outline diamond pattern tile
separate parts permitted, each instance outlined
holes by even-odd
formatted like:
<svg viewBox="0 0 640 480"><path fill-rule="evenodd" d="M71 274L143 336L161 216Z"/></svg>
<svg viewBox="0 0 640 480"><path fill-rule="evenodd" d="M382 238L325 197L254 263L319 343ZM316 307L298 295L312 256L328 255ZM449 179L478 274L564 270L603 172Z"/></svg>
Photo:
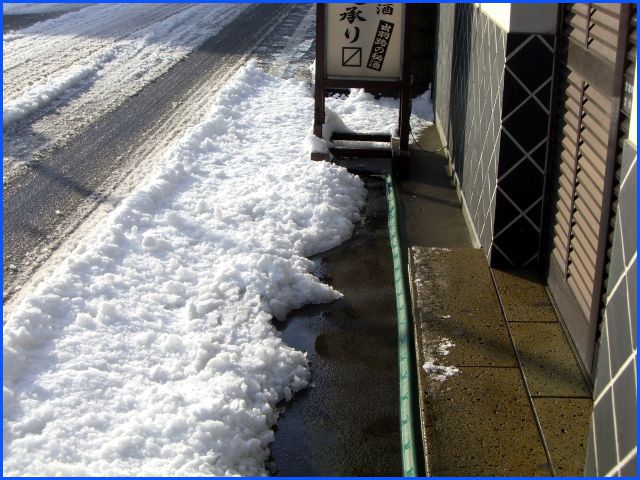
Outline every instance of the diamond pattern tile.
<svg viewBox="0 0 640 480"><path fill-rule="evenodd" d="M537 254L528 247L525 252L518 252L522 242L510 243L516 232L501 231L526 223L533 236L530 245L538 245L540 225L542 192L551 83L553 37L530 34L508 34L472 4L442 4L440 8L436 82L436 112L446 136L453 165L461 185L475 230L492 264L493 246L501 251L496 256L504 265L521 266L518 262L528 261Z"/></svg>
<svg viewBox="0 0 640 480"><path fill-rule="evenodd" d="M537 259L541 227L541 215L545 170L545 155L547 144L550 103L550 89L553 63L552 38L534 34L509 34L507 40L504 88L504 106L502 110L502 135L498 172L498 198L511 205L497 204L495 212L493 248L500 251L500 255L492 258L492 266L524 267ZM526 240L519 237L525 229L528 233Z"/></svg>

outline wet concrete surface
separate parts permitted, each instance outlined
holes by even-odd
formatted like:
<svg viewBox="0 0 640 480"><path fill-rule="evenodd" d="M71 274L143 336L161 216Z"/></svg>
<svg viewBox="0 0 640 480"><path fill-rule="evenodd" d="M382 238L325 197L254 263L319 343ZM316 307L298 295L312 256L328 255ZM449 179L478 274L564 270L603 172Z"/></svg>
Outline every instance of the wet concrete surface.
<svg viewBox="0 0 640 480"><path fill-rule="evenodd" d="M584 467L589 420L592 407L590 392L542 282L533 271L490 269L482 250L473 249L460 206L448 174L446 157L439 152L431 153L413 148L410 176L401 185L405 227L405 243L409 248L410 277L418 369L422 431L429 474L434 476L541 475L581 475ZM441 146L434 127L420 133L420 145L426 150L437 151ZM427 361L432 365L428 373L421 367ZM451 370L437 367L457 367L457 373Z"/></svg>
<svg viewBox="0 0 640 480"><path fill-rule="evenodd" d="M293 400L286 404L276 427L275 440L271 445L273 475L282 476L307 475L345 476L380 475L397 476L402 474L399 423L397 329L392 263L388 232L385 186L383 177L364 177L370 197L351 239L338 247L313 257L317 267L316 275L344 294L343 298L330 304L308 306L291 313L286 323L276 324L287 344L307 352L313 378L314 386L296 394Z"/></svg>
<svg viewBox="0 0 640 480"><path fill-rule="evenodd" d="M408 176L400 184L400 196L403 213L403 241L406 247L418 246L457 248L465 248L473 246L462 213L462 209L447 169L448 162L443 150L435 126L424 130L418 134L418 144L412 147Z"/></svg>

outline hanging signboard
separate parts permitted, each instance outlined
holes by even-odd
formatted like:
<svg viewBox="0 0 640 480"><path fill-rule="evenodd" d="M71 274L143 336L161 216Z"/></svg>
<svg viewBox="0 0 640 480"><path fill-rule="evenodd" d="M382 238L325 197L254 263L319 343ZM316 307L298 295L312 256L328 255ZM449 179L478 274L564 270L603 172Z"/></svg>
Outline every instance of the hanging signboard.
<svg viewBox="0 0 640 480"><path fill-rule="evenodd" d="M344 4L318 4L316 12L316 50L314 132L315 136L331 143L327 151L311 152L311 158L315 160L325 160L329 158L329 153L335 157L386 157L397 158L406 164L409 153L408 142L411 105L411 4L389 3L348 3ZM330 138L323 138L323 127L325 123L325 95L330 89L368 88L377 91L395 91L399 95L398 128L390 132L333 132ZM367 142L388 143L388 148L375 148L368 146ZM336 140L350 142L346 148L335 144ZM352 145L358 142L363 142L359 148Z"/></svg>
<svg viewBox="0 0 640 480"><path fill-rule="evenodd" d="M326 4L326 78L357 78L375 80L400 80L402 76L403 33L405 9L403 4L378 3L371 4L356 3L352 4Z"/></svg>

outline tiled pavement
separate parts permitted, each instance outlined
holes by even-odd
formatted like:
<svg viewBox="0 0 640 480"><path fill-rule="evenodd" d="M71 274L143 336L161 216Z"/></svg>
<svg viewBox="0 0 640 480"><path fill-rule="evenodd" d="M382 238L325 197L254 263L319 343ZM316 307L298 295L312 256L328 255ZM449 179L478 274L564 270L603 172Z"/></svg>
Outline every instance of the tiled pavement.
<svg viewBox="0 0 640 480"><path fill-rule="evenodd" d="M581 475L584 467L589 423L592 407L591 395L542 284L534 275L523 270L490 270L481 251L472 248L455 192L449 185L443 156L414 149L410 179L400 184L404 216L404 240L409 249L410 275L420 383L420 403L429 475ZM420 144L429 151L438 148L437 137L430 129L423 133ZM437 367L456 367L458 372L441 380L446 370ZM427 362L434 363L428 374L421 366Z"/></svg>

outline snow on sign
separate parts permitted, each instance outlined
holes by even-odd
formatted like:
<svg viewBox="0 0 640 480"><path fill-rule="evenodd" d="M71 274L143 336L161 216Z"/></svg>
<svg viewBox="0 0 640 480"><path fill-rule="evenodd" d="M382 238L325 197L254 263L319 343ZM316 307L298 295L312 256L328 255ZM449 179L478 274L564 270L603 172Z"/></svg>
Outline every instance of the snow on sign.
<svg viewBox="0 0 640 480"><path fill-rule="evenodd" d="M404 4L378 3L355 3L351 4L327 4L326 23L326 78L358 78L372 80L401 80L403 36L403 22L405 11Z"/></svg>

